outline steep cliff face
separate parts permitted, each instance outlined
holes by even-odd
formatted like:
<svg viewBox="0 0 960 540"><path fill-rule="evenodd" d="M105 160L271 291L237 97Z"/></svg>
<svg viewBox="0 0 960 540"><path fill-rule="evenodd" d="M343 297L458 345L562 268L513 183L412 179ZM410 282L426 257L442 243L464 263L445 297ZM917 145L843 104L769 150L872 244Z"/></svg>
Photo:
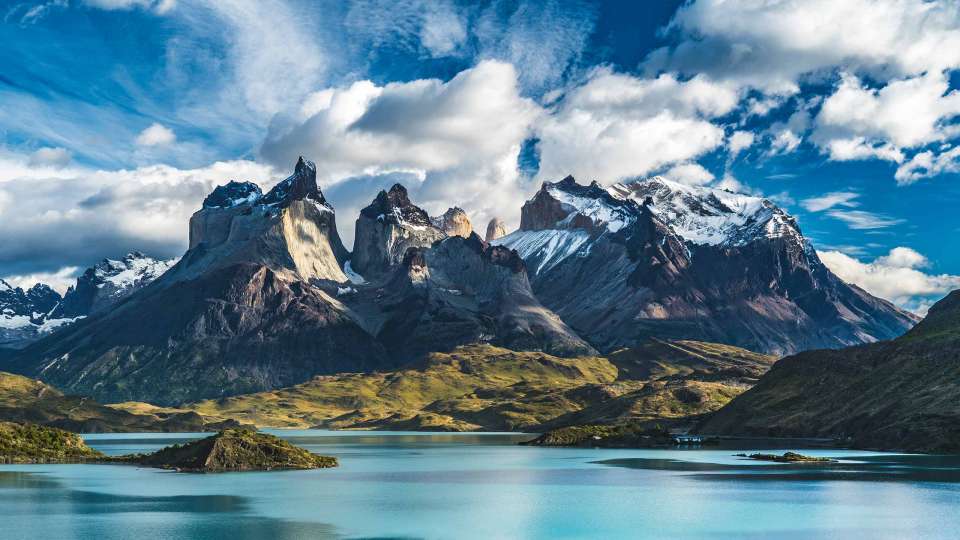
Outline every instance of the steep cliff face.
<svg viewBox="0 0 960 540"><path fill-rule="evenodd" d="M192 216L190 222L190 248L178 265L163 278L168 282L195 278L207 271L240 263L252 263L266 266L285 279L347 281L342 268L349 256L337 232L333 207L329 205L317 186L315 165L300 158L293 174L262 196L258 187L250 183L233 183L217 188L204 202L203 208Z"/></svg>
<svg viewBox="0 0 960 540"><path fill-rule="evenodd" d="M359 292L354 300L357 310L377 314L369 318L378 322L372 330L388 349L405 358L414 358L426 352L448 350L458 345L488 342L517 350L537 350L565 356L593 353L593 349L568 328L554 313L542 306L532 293L523 262L515 251L485 243L474 233L468 238L453 236L436 243L430 248L409 248L402 263L383 286Z"/></svg>
<svg viewBox="0 0 960 540"><path fill-rule="evenodd" d="M401 262L409 247L428 247L434 242L447 236L443 230L435 226L426 212L412 203L408 196L406 188L396 183L389 191L381 191L376 197L373 202L362 210L356 222L354 249L350 263L352 270L361 274L367 279L375 279L384 275Z"/></svg>
<svg viewBox="0 0 960 540"><path fill-rule="evenodd" d="M191 220L191 247L179 262L165 274L112 309L97 313L33 344L11 360L8 369L41 378L71 393L92 395L102 401L142 400L164 404L268 389L302 382L317 374L369 370L391 365L383 347L365 331L335 294L339 283L348 281L339 265L348 258L336 232L333 211L316 186L314 164L299 160L294 174L261 198L258 188L234 184L216 190Z"/></svg>
<svg viewBox="0 0 960 540"><path fill-rule="evenodd" d="M430 218L433 225L442 231L448 236L458 236L466 238L470 236L473 232L472 225L465 211L458 207L451 207L444 214L438 217Z"/></svg>
<svg viewBox="0 0 960 540"><path fill-rule="evenodd" d="M496 217L491 219L486 228L485 241L491 242L505 236L507 232L504 222L499 218Z"/></svg>
<svg viewBox="0 0 960 540"><path fill-rule="evenodd" d="M494 242L517 250L527 263L537 297L602 352L635 345L650 337L720 342L775 354L786 354L811 348L844 346L895 337L913 326L913 316L838 279L822 264L792 218L767 200L718 190L687 187L658 178L605 189L595 184L583 187L570 178L547 184L522 208L521 229Z"/></svg>
<svg viewBox="0 0 960 540"><path fill-rule="evenodd" d="M890 341L838 350L813 350L782 359L750 390L707 419L698 429L703 433L744 436L815 437L837 438L862 448L956 453L960 447L960 345L960 291L955 291L932 307L926 318L904 336Z"/></svg>

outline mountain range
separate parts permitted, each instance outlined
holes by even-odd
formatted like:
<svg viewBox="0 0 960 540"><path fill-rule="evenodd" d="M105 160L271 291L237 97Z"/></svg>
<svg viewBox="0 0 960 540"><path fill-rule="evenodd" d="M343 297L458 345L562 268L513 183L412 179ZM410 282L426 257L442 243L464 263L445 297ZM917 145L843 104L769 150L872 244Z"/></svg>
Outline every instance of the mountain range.
<svg viewBox="0 0 960 540"><path fill-rule="evenodd" d="M435 218L414 204L401 184L379 193L357 218L353 252L346 250L337 231L334 210L317 185L315 164L299 159L293 174L265 194L251 182L233 182L217 187L190 219L188 252L154 280L141 279L106 309L94 299L81 304L90 308L61 312L81 318L35 341L3 362L4 369L39 378L68 392L86 394L105 402L144 401L164 405L270 390L302 383L317 375L395 370L433 353L451 351L460 346L485 345L573 358L644 346L652 340L694 339L728 344L773 354L874 342L899 336L916 322L913 316L838 279L820 261L793 218L765 199L704 188L694 188L656 178L612 186L580 185L572 178L545 184L522 208L520 229L508 235L496 219L487 226L487 241L475 234L466 213L456 207Z"/></svg>
<svg viewBox="0 0 960 540"><path fill-rule="evenodd" d="M106 259L87 269L67 291L63 296L45 284L39 283L25 291L0 280L0 347L20 348L44 335L99 311L105 311L124 298L154 280L168 270L177 261L173 260L157 260L138 252L131 252L118 260Z"/></svg>

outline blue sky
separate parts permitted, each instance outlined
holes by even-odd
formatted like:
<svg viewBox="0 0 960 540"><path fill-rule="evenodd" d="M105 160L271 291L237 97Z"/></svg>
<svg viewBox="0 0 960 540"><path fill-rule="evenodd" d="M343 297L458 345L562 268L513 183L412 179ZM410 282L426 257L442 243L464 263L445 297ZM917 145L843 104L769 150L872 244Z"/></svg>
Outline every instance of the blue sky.
<svg viewBox="0 0 960 540"><path fill-rule="evenodd" d="M270 185L284 176L299 153L317 161L324 190L337 206L340 231L349 243L355 214L382 187L400 180L431 213L456 204L468 209L478 230L494 215L516 225L520 206L541 182L572 173L581 180L613 181L662 173L683 182L724 187L768 196L796 215L826 263L844 278L918 312L960 283L960 255L952 238L958 231L960 108L960 10L955 2L916 0L881 1L725 2L714 0L643 2L505 1L501 2L153 0L1 0L0 5L0 249L0 277L21 285L43 279L62 288L83 266L136 248L164 258L180 255L186 244L186 221L212 185L234 178Z"/></svg>

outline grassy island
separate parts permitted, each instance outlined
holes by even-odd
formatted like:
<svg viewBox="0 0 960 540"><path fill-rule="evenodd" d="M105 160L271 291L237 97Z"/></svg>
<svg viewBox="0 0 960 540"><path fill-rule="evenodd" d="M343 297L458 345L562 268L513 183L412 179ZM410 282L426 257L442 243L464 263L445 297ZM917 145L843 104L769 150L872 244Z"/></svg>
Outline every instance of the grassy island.
<svg viewBox="0 0 960 540"><path fill-rule="evenodd" d="M737 457L744 457L749 459L782 463L831 463L837 461L829 458L808 456L793 452L786 452L782 455L770 454L756 453L748 455L746 454L736 454Z"/></svg>

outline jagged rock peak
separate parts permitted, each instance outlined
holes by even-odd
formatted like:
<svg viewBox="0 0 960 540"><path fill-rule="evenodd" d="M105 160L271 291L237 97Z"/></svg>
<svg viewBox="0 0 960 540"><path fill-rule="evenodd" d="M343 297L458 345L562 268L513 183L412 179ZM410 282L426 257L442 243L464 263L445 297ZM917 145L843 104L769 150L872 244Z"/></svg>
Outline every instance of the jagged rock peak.
<svg viewBox="0 0 960 540"><path fill-rule="evenodd" d="M228 208L248 203L254 203L262 197L262 192L260 187L254 183L250 182L243 182L231 181L224 185L218 186L203 201L203 208Z"/></svg>
<svg viewBox="0 0 960 540"><path fill-rule="evenodd" d="M316 165L311 161L305 161L301 155L296 164L294 174L275 186L261 200L261 204L268 205L286 206L291 200L312 200L321 204L332 211L332 207L328 204L317 184L316 177Z"/></svg>
<svg viewBox="0 0 960 540"><path fill-rule="evenodd" d="M506 235L506 230L504 222L499 217L495 217L490 220L486 229L485 240L487 242L491 242Z"/></svg>
<svg viewBox="0 0 960 540"><path fill-rule="evenodd" d="M403 185L397 183L392 186L389 191L380 191L372 203L360 211L361 215L381 222L397 225L433 226L428 214L410 201L407 190Z"/></svg>
<svg viewBox="0 0 960 540"><path fill-rule="evenodd" d="M458 207L451 207L443 215L435 218L430 218L433 225L444 232L447 236L460 236L465 238L469 236L473 231L472 225L465 211Z"/></svg>
<svg viewBox="0 0 960 540"><path fill-rule="evenodd" d="M636 203L613 194L595 182L588 185L579 185L571 175L557 182L544 182L535 196L524 204L521 210L521 222L520 229L526 231L556 229L584 229L590 231L599 231L605 229L611 232L617 232L633 220L637 212Z"/></svg>

